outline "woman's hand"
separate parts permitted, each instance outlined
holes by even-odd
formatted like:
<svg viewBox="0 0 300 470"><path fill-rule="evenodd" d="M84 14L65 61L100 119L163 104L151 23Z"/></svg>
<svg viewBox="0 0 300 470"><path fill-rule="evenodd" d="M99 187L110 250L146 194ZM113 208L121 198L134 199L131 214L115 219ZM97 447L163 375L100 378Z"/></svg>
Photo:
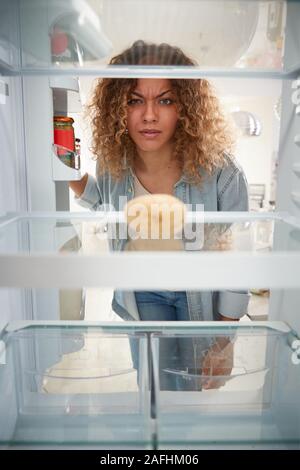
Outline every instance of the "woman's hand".
<svg viewBox="0 0 300 470"><path fill-rule="evenodd" d="M227 378L231 373L233 366L233 345L228 338L221 337L223 338L218 338L208 351L206 355L202 364L202 376L205 376L204 382L202 385L202 389L206 390L209 389L215 389L220 387L226 383Z"/></svg>
<svg viewBox="0 0 300 470"><path fill-rule="evenodd" d="M85 173L85 174L80 180L76 181L69 181L69 186L73 191L77 197L80 197L83 193L85 189L88 179L88 173Z"/></svg>

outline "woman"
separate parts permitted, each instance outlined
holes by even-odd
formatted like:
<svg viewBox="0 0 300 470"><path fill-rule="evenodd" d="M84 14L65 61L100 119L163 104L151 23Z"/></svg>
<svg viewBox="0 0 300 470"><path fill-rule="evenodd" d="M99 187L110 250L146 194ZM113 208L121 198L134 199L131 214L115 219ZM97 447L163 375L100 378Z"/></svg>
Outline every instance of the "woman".
<svg viewBox="0 0 300 470"><path fill-rule="evenodd" d="M105 78L98 81L90 107L93 136L93 151L97 158L97 180L86 174L81 181L69 183L80 204L93 210L97 210L108 204L116 210L123 210L126 199L130 200L135 196L149 193L174 195L185 204L204 204L205 211L248 211L247 183L243 172L230 153L233 143L225 121L219 108L219 104L208 81L203 79L125 79ZM113 310L126 319L155 320L237 320L246 313L249 294L241 291L210 292L180 291L136 292L133 299L121 290L114 293ZM179 49L165 44L155 45L139 41L110 61L111 65L196 65ZM190 354L193 358L193 369L198 367L201 360L202 370L213 370L213 375L218 375L224 364L220 358L213 365L211 355L202 352L209 346L201 342L191 347L189 343L173 344L174 366L179 356L183 362ZM178 377L173 384L173 376L167 374L162 379L165 388L178 388ZM116 239L111 241L114 250L124 249L124 241ZM169 368L170 342L165 351L160 351L160 358L165 357ZM217 382L211 381L205 385L209 388ZM218 344L217 350L226 346L227 342L222 345Z"/></svg>

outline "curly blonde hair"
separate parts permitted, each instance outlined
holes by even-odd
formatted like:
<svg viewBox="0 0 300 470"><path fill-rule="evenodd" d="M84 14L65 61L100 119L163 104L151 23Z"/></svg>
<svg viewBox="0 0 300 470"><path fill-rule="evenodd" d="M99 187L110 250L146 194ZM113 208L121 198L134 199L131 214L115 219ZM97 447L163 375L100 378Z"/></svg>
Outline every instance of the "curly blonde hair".
<svg viewBox="0 0 300 470"><path fill-rule="evenodd" d="M218 168L225 166L227 162L224 152L231 152L233 147L233 134L229 125L222 114L218 100L210 83L204 79L171 79L172 87L177 97L176 104L178 111L179 117L174 137L174 156L180 163L183 173L193 183L200 184L205 174L210 175ZM98 161L98 171L103 172L107 171L117 179L121 178L128 167L133 168L136 151L136 146L126 131L127 103L131 93L137 85L137 79L103 78L98 80L93 93L91 101L87 108L87 114L90 118L92 131L92 151ZM148 44L143 41L137 41L128 49L111 59L110 65L160 65L191 66L197 65L194 61L184 54L182 50L164 43L159 45Z"/></svg>

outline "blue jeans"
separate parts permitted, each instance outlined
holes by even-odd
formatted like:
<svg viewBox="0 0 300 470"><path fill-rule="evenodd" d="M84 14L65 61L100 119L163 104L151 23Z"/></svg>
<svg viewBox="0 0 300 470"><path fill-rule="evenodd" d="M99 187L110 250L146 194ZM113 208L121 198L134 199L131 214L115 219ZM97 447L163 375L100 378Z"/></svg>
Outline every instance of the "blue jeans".
<svg viewBox="0 0 300 470"><path fill-rule="evenodd" d="M160 341L159 354L160 390L183 390L194 389L194 384L187 381L185 377L180 374L180 370L186 370L193 366L193 343L191 338L184 338L168 337ZM135 293L136 301L141 321L190 321L189 316L186 292L159 291L151 292L140 291ZM130 341L131 352L134 368L139 369L138 350L137 352L136 342Z"/></svg>

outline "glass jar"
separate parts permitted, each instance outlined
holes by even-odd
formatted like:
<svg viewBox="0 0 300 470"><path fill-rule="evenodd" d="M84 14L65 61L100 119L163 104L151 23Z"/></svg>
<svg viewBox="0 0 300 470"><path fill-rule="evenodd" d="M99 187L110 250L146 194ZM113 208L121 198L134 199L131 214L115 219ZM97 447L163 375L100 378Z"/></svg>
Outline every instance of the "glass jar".
<svg viewBox="0 0 300 470"><path fill-rule="evenodd" d="M54 116L54 143L57 147L57 154L63 163L70 167L74 167L75 138L73 125L74 121L73 118L65 116Z"/></svg>

